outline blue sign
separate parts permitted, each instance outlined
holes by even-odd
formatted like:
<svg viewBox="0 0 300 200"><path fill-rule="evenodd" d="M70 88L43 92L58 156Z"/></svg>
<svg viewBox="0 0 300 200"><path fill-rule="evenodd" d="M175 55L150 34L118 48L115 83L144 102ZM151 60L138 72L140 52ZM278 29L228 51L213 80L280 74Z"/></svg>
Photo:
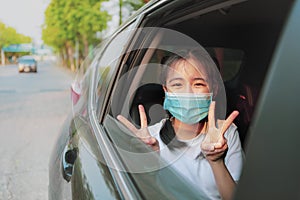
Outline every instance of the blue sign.
<svg viewBox="0 0 300 200"><path fill-rule="evenodd" d="M1 49L5 52L33 52L31 53L35 52L35 49L32 44L12 44L14 45L10 45L6 47L4 47Z"/></svg>

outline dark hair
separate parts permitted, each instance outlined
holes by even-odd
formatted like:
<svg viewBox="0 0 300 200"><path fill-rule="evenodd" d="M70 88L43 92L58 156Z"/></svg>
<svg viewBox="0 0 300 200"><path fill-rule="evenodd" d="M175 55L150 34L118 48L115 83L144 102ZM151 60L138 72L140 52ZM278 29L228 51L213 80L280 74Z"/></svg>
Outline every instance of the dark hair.
<svg viewBox="0 0 300 200"><path fill-rule="evenodd" d="M167 119L164 124L161 130L160 131L160 137L163 142L167 145L170 150L173 150L174 148L178 148L186 146L186 144L185 143L180 141L176 139L176 135L174 129L170 120L171 119Z"/></svg>
<svg viewBox="0 0 300 200"><path fill-rule="evenodd" d="M218 69L215 63L205 49L194 49L188 50L180 51L162 59L162 70L160 79L162 85L166 85L166 80L169 68L173 66L177 63L181 61L185 61L190 62L187 60L192 59L198 63L200 63L204 66L206 74L208 78L208 84L210 87L211 93L212 91L215 96L218 92L218 86L220 83L220 78L214 78L218 77L219 73ZM167 119L160 131L160 138L171 150L177 147L183 147L187 145L183 142L176 140L176 135L170 119L172 116L168 111L169 119ZM198 69L199 66L194 66ZM208 120L206 118L202 120Z"/></svg>
<svg viewBox="0 0 300 200"><path fill-rule="evenodd" d="M217 94L218 90L218 85L220 84L219 80L221 79L217 79L215 78L219 75L219 71L214 61L210 56L205 49L199 49L201 48L198 49L183 50L173 53L172 54L172 55L162 58L162 71L160 77L161 84L164 85L166 84L166 80L169 69L175 64L181 61L186 61L187 63L189 59L194 60L198 63L203 65L207 76L208 76L208 84L212 93ZM199 66L195 66L194 64L192 65L200 71Z"/></svg>

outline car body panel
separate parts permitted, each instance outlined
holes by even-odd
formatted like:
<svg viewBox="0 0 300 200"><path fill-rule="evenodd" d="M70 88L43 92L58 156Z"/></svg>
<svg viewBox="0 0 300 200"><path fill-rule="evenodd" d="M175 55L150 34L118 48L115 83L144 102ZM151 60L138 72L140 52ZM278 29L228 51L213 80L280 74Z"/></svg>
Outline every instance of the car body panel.
<svg viewBox="0 0 300 200"><path fill-rule="evenodd" d="M80 149L77 154L77 156L72 174L71 185L72 183L72 196L76 197L76 199L118 199L120 198L116 188L113 184L113 180L111 176L109 168L105 164L99 149L97 141L90 129L86 120L81 118L75 118L76 132L73 133L71 147L72 148Z"/></svg>
<svg viewBox="0 0 300 200"><path fill-rule="evenodd" d="M69 127L75 126L71 124L72 117L68 117L63 124L63 125L60 131L61 134L58 135L56 142L52 150L51 155L49 161L49 175L48 196L48 200L65 199L71 199L71 188L69 183L63 178L62 165L62 157L65 147L68 145L69 141Z"/></svg>
<svg viewBox="0 0 300 200"><path fill-rule="evenodd" d="M300 34L300 2L296 0L276 49L261 97L254 119L254 124L250 134L249 143L247 147L247 159L239 185L235 199L241 199L245 200L249 199L300 199L300 158L299 154L300 138L298 127L297 127L300 110L299 104L300 100L300 92L299 88L300 82L299 76L300 72L300 59L299 55L300 49L299 41L296 39Z"/></svg>
<svg viewBox="0 0 300 200"><path fill-rule="evenodd" d="M116 189L112 186L113 181L111 178L110 173L106 165L100 162L102 156L99 151L97 142L84 119L76 117L71 120L66 120L64 127L70 127L70 130L66 129L61 130L67 134L61 134L58 139L50 160L51 165L49 171L50 184L49 185L49 199L72 199L72 195L79 199L118 199ZM77 153L74 165L71 170L72 179L65 179L65 171L63 163L64 155L67 151L65 149L69 150L76 149L80 149Z"/></svg>

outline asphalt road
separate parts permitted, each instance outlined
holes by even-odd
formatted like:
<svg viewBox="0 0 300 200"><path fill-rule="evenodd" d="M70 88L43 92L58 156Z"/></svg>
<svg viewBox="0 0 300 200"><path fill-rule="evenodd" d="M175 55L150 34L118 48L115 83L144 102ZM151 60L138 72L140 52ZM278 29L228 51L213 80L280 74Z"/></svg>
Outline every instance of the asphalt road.
<svg viewBox="0 0 300 200"><path fill-rule="evenodd" d="M18 73L17 65L0 66L0 200L42 200L48 198L48 164L50 155L61 126L66 118L67 114L71 111L70 91L70 85L75 76L68 70L64 68L56 66L55 62L45 61L39 63L38 69L38 73Z"/></svg>

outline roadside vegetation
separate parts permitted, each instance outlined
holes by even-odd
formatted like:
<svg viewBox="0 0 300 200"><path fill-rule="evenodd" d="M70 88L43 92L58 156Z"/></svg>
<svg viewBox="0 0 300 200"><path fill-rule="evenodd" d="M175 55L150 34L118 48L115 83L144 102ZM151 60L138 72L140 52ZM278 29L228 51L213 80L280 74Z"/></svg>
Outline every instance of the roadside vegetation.
<svg viewBox="0 0 300 200"><path fill-rule="evenodd" d="M16 29L13 28L9 26L0 21L0 50L4 47L6 47L12 44L18 44L27 43L31 43L32 41L32 39L28 36L26 36L17 32ZM8 58L16 57L16 54L18 54L13 52L9 52L7 53L6 53ZM0 65L2 62L3 57L1 56L0 55L0 60L1 60ZM22 53L17 53L20 54Z"/></svg>
<svg viewBox="0 0 300 200"><path fill-rule="evenodd" d="M26 36L17 32L16 29L13 28L6 25L0 21L0 48L7 46L11 44L15 44L28 43L32 42L32 39L28 36Z"/></svg>
<svg viewBox="0 0 300 200"><path fill-rule="evenodd" d="M107 0L51 0L51 1L45 12L45 20L42 31L42 38L45 44L51 46L59 56L63 65L68 67L73 71L77 70L82 62L91 52L93 48L103 40L105 30L109 29L108 23L112 18L108 11L103 8L103 2L110 2ZM119 10L119 25L124 21L122 11L124 6L131 6L135 11L147 2L147 0L113 0L117 2L117 8L113 8Z"/></svg>

